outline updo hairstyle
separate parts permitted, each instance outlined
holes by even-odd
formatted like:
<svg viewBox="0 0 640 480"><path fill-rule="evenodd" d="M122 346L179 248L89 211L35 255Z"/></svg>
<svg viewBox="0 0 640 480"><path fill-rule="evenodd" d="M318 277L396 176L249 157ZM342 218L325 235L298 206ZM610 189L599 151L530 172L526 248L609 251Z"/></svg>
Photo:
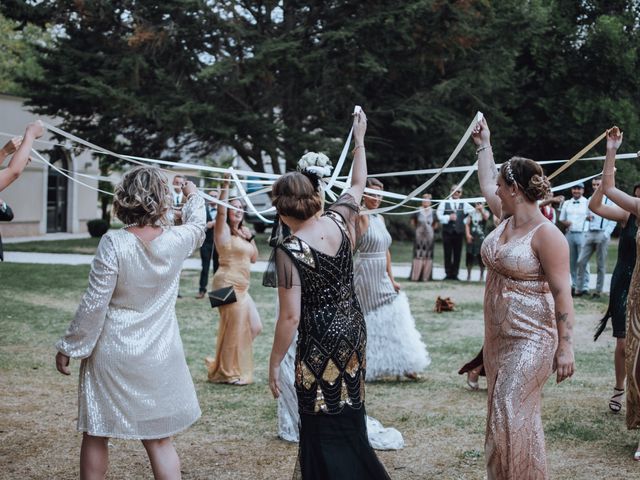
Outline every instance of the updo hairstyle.
<svg viewBox="0 0 640 480"><path fill-rule="evenodd" d="M114 189L113 214L126 225L168 225L167 214L172 205L171 192L166 177L157 167L138 166L130 170L123 176L121 181Z"/></svg>
<svg viewBox="0 0 640 480"><path fill-rule="evenodd" d="M551 187L550 183L539 164L533 160L521 157L513 157L503 164L500 169L500 173L505 182L509 185L516 183L527 199L532 202L544 199L550 191Z"/></svg>
<svg viewBox="0 0 640 480"><path fill-rule="evenodd" d="M377 188L383 189L384 187L383 183L381 181L374 177L368 177L366 182L366 186L370 188L375 187L379 187Z"/></svg>
<svg viewBox="0 0 640 480"><path fill-rule="evenodd" d="M322 194L312 182L308 176L300 172L295 171L284 174L273 184L272 191L272 203L279 215L292 217L301 220L306 220L314 215L322 209Z"/></svg>

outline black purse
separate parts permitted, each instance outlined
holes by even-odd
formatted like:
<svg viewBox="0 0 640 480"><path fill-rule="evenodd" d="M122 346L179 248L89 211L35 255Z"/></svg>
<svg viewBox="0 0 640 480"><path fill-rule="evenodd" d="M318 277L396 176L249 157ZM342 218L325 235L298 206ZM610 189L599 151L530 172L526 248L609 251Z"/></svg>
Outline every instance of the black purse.
<svg viewBox="0 0 640 480"><path fill-rule="evenodd" d="M237 300L234 290L232 286L228 286L213 291L208 294L210 299L211 307L213 308L233 303L235 303Z"/></svg>

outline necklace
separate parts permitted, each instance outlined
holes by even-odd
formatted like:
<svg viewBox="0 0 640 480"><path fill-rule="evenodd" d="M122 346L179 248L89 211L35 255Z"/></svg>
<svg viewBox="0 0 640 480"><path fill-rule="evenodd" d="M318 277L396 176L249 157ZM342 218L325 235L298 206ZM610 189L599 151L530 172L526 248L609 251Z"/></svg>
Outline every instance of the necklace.
<svg viewBox="0 0 640 480"><path fill-rule="evenodd" d="M155 227L156 225L149 224L145 224L141 225L137 223L132 223L130 224L125 225L121 228L125 229L133 227L144 227L148 226Z"/></svg>
<svg viewBox="0 0 640 480"><path fill-rule="evenodd" d="M515 218L511 223L511 229L514 230L528 224L529 223L535 218L535 215L532 215L527 221L517 226L515 226Z"/></svg>

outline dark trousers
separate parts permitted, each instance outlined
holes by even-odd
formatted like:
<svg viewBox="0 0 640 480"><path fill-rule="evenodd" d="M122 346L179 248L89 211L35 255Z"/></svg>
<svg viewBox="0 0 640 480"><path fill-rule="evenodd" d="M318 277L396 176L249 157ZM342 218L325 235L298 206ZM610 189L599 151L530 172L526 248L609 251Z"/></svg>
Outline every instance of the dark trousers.
<svg viewBox="0 0 640 480"><path fill-rule="evenodd" d="M214 245L215 244L205 243L200 248L200 252L202 264L202 268L200 278L199 290L202 294L207 291L207 287L209 274L209 270L212 259L213 261L213 272L216 272L218 268L218 255Z"/></svg>
<svg viewBox="0 0 640 480"><path fill-rule="evenodd" d="M446 278L449 279L457 279L458 275L461 258L461 253L463 242L464 234L447 232L443 231L443 237L444 259Z"/></svg>

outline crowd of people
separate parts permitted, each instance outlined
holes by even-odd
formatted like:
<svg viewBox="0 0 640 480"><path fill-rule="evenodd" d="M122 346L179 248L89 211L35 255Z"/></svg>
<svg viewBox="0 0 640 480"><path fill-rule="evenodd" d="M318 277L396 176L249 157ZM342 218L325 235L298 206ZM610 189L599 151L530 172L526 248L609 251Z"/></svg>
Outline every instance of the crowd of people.
<svg viewBox="0 0 640 480"><path fill-rule="evenodd" d="M611 318L615 343L615 385L608 408L619 413L626 393L627 428L640 429L640 313L639 309L640 269L635 263L640 184L628 195L615 187L615 157L623 136L615 127L607 133L607 153L602 176L592 180L593 194L586 200L582 183L573 186L569 201L551 194L550 184L538 162L515 156L496 168L488 123L484 118L474 128L472 137L477 147L479 184L487 204L462 202L462 189L455 184L434 212L429 193L410 220L416 231L410 280L425 281L432 279L435 231L442 230L446 280L458 280L462 247L466 243L467 281L477 264L482 280L486 269L483 350L466 368L470 388L478 388L477 376L485 374L488 388L485 458L488 479L548 479L541 410L543 385L554 372L559 383L575 374L573 297L588 294L589 260L595 251L598 268L594 297L603 294L607 247L616 224L622 225L617 263L612 276L609 306L596 334L597 339ZM239 198L230 199L228 177L206 206L194 183L176 175L171 186L160 168L136 167L127 172L115 189L113 213L125 226L103 235L92 264L89 284L70 326L57 344L56 368L68 376L70 359L80 359L77 429L83 433L80 461L81 479L105 478L108 465L108 438L141 439L156 478L180 479L180 460L170 438L195 422L202 414L185 358L175 310L183 261L199 248L203 266L196 298L206 297L212 261L214 274L209 294L221 314L214 356L206 358L209 382L240 386L253 382L253 342L263 329L260 316L249 291L251 265L259 256L253 233L243 224L245 207ZM304 167L279 177L272 186L272 200L279 216L270 243L274 250L263 283L277 288L277 319L269 366L269 388L278 401L279 436L299 444L294 479L390 479L373 448L403 448L402 435L365 414L366 382L401 378L417 380L431 362L424 340L416 327L409 303L391 269L390 236L382 216L376 214L384 184L368 176L365 151L366 115L361 110L354 114L353 133L354 145L351 187L325 209L323 169ZM43 133L41 124L28 125L24 138L12 140L1 150L3 157L14 155L7 169L0 171L0 191L18 178L28 161L32 142ZM10 216L11 209L0 199L0 215ZM633 458L640 461L640 445ZM563 235L555 219L567 230Z"/></svg>

